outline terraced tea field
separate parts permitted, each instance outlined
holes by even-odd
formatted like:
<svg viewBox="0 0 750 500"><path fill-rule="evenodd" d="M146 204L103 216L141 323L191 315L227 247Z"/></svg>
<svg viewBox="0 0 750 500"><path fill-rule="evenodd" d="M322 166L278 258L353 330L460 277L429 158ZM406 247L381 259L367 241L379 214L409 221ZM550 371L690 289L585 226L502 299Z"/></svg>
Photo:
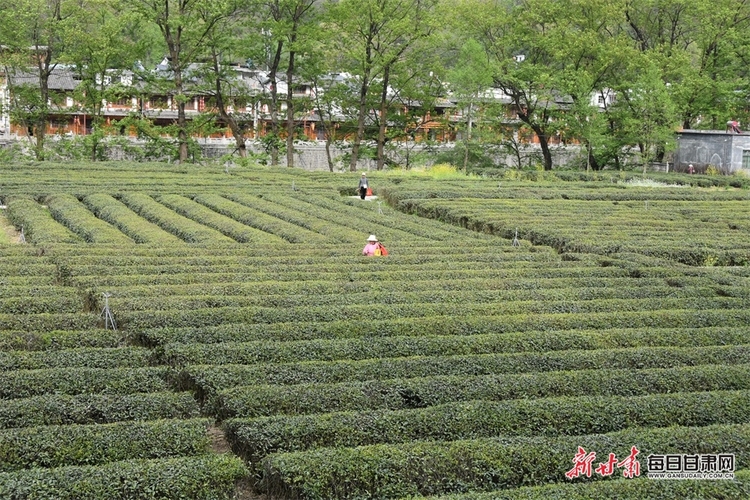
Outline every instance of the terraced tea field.
<svg viewBox="0 0 750 500"><path fill-rule="evenodd" d="M605 183L518 184L499 189L492 180L441 181L371 175L379 200L364 202L352 197L357 175L254 169L229 171L162 165L49 165L4 167L0 191L7 220L25 239L25 245L8 236L0 245L0 499L413 498L748 498L750 494L750 270L748 266L747 191L613 189ZM733 456L734 480L659 480L647 477L651 455ZM391 250L387 258L367 258L359 255L368 234L376 234ZM573 460L582 447L590 460Z"/></svg>

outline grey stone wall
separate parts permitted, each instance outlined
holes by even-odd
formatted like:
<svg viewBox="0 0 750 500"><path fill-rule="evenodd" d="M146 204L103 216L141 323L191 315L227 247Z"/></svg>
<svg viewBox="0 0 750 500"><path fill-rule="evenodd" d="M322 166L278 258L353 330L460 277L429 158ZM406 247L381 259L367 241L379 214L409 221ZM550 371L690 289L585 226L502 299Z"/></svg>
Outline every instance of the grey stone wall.
<svg viewBox="0 0 750 500"><path fill-rule="evenodd" d="M750 134L746 133L739 134L713 130L706 131L698 130L684 130L677 135L677 149L674 155L674 168L679 172L687 172L692 163L696 173L703 173L709 165L713 165L726 175L742 169L742 161L743 151L750 151Z"/></svg>

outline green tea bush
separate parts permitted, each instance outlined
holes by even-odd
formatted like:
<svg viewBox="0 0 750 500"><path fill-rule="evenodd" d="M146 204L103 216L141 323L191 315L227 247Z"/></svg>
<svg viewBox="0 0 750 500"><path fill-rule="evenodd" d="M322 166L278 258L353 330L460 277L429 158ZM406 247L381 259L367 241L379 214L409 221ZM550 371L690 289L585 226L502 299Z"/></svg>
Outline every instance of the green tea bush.
<svg viewBox="0 0 750 500"><path fill-rule="evenodd" d="M96 216L117 228L137 243L142 244L146 243L163 245L172 244L180 244L184 243L181 239L153 224L137 214L111 195L102 193L95 193L84 197L83 202Z"/></svg>
<svg viewBox="0 0 750 500"><path fill-rule="evenodd" d="M65 367L8 371L0 381L0 399L21 398L46 394L69 395L92 393L117 394L144 393L167 390L166 380L168 369L163 367L117 368L112 367L102 368L83 368Z"/></svg>
<svg viewBox="0 0 750 500"><path fill-rule="evenodd" d="M50 394L20 399L5 400L0 408L0 428L79 424L110 423L121 421L137 420L141 421L161 419L195 418L200 416L199 408L191 393L153 392L132 394L98 394L64 395Z"/></svg>
<svg viewBox="0 0 750 500"><path fill-rule="evenodd" d="M157 201L186 217L199 223L212 228L238 242L245 243L265 242L263 243L275 242L280 243L285 241L275 234L263 231L223 214L219 213L204 205L185 197L178 195L161 195L156 197Z"/></svg>
<svg viewBox="0 0 750 500"><path fill-rule="evenodd" d="M152 498L171 500L189 499L194 500L229 500L234 497L235 483L247 477L247 471L240 459L227 455L203 455L199 456L141 460L118 461L97 466L69 466L51 469L35 468L0 474L0 498L28 498L64 500L126 500Z"/></svg>
<svg viewBox="0 0 750 500"><path fill-rule="evenodd" d="M98 218L74 196L69 194L58 194L47 197L46 203L53 218L80 236L88 243L98 243L118 245L132 245L134 241L115 227L105 221Z"/></svg>
<svg viewBox="0 0 750 500"><path fill-rule="evenodd" d="M46 368L80 367L95 368L144 367L151 364L153 353L149 349L138 347L120 347L116 348L90 348L68 349L49 351L14 351L0 352L0 369L4 371L13 370L30 370Z"/></svg>
<svg viewBox="0 0 750 500"><path fill-rule="evenodd" d="M34 467L58 467L66 465L91 465L136 458L162 458L205 453L208 442L206 434L207 420L203 419L186 420L158 420L146 422L122 422L107 424L29 427L0 430L0 473Z"/></svg>
<svg viewBox="0 0 750 500"><path fill-rule="evenodd" d="M404 409L477 399L494 400L582 395L631 395L708 390L744 390L750 387L748 364L645 369L625 367L620 370L606 366L589 365L590 369L578 369L560 363L560 367L527 365L515 370L516 376L510 366L504 374L479 376L439 376L318 384L240 386L220 391L214 399L209 399L207 407L220 418L271 416L278 414L305 414L341 411L362 411L372 409ZM597 369L612 379L598 380Z"/></svg>
<svg viewBox="0 0 750 500"><path fill-rule="evenodd" d="M235 450L248 461L257 462L271 453L302 451L320 447L350 447L386 443L406 443L414 441L450 441L498 436L555 436L607 433L634 427L704 426L715 424L745 424L750 406L750 390L739 391L686 392L640 396L584 396L496 402L472 401L396 411L341 412L315 415L282 415L255 419L229 420L224 425Z"/></svg>
<svg viewBox="0 0 750 500"><path fill-rule="evenodd" d="M230 243L234 241L220 232L176 213L165 206L157 202L151 197L142 193L123 193L120 199L126 206L148 220L185 241L190 243L213 242Z"/></svg>
<svg viewBox="0 0 750 500"><path fill-rule="evenodd" d="M7 202L6 214L10 222L19 230L23 229L25 239L38 245L45 245L57 243L79 243L84 242L80 237L55 220L48 210L32 199L24 198L15 198Z"/></svg>
<svg viewBox="0 0 750 500"><path fill-rule="evenodd" d="M734 453L736 463L743 464L750 456L750 425L716 425L702 427L634 428L608 434L553 437L494 438L446 442L417 442L393 445L377 445L354 448L323 448L302 452L271 455L264 460L265 482L269 494L284 497L300 497L308 499L328 499L361 497L400 498L412 495L431 495L457 493L468 491L490 491L563 481L578 447L601 454L614 453L621 460L629 455L632 446L637 446L640 460L654 453L685 453L689 454Z"/></svg>

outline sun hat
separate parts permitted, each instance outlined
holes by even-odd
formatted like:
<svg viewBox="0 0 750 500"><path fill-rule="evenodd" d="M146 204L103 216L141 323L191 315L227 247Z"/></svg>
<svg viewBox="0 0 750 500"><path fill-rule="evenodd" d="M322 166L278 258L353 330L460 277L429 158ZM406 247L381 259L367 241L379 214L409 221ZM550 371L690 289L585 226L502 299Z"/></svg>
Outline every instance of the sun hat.
<svg viewBox="0 0 750 500"><path fill-rule="evenodd" d="M366 174L367 173L363 172L362 171L361 176L366 176Z"/></svg>
<svg viewBox="0 0 750 500"><path fill-rule="evenodd" d="M377 242L378 240L376 236L374 235L370 235L367 240L368 242L372 241L373 242Z"/></svg>

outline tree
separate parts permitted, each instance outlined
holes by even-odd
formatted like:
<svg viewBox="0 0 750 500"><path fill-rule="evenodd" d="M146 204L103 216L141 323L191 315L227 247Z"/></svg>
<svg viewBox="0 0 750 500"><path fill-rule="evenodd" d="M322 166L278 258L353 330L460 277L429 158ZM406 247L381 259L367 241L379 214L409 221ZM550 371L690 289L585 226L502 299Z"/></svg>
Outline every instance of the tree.
<svg viewBox="0 0 750 500"><path fill-rule="evenodd" d="M463 171L467 170L472 133L475 117L482 100L486 100L486 96L493 84L493 74L485 50L475 39L469 38L461 47L456 59L457 63L448 73L448 78L458 105L463 111L465 119L465 137L462 141L464 150Z"/></svg>
<svg viewBox="0 0 750 500"><path fill-rule="evenodd" d="M75 101L80 103L82 110L90 117L91 133L85 136L91 160L94 161L103 157L103 141L105 133L105 119L103 113L103 103L134 97L134 75L126 69L143 51L144 47L128 35L137 24L137 20L118 10L119 2L112 0L92 0L87 9L89 13L82 26L75 26L65 34L69 42L68 54L63 56L63 60L72 64L81 83L75 90Z"/></svg>
<svg viewBox="0 0 750 500"><path fill-rule="evenodd" d="M61 97L50 92L50 78L66 52L68 40L65 35L75 29L79 29L87 15L86 2L77 0L19 0L5 3L0 8L0 30L4 35L3 63L13 98L10 111L12 121L26 125L30 136L37 138L33 147L36 159L44 161L46 130L50 114Z"/></svg>
<svg viewBox="0 0 750 500"><path fill-rule="evenodd" d="M209 35L225 17L228 3L233 0L122 0L146 20L158 26L167 50L167 60L168 71L161 73L161 86L168 82L173 91L172 97L177 108L177 120L178 158L181 163L188 160L188 145L189 137L186 113L186 102L188 101L191 81L190 65L206 52Z"/></svg>
<svg viewBox="0 0 750 500"><path fill-rule="evenodd" d="M329 12L329 25L335 29L339 35L335 40L335 47L342 55L341 59L346 69L354 75L358 83L357 122L351 149L350 170L356 170L370 110L376 108L382 120L388 100L388 87L394 65L401 59L412 45L429 31L430 24L427 20L427 15L434 2L422 0L345 0L331 5ZM378 126L379 145L378 149L379 165L382 169L384 131ZM373 98L370 94L372 86L378 80L379 95Z"/></svg>
<svg viewBox="0 0 750 500"><path fill-rule="evenodd" d="M620 88L618 93L619 97L615 107L621 116L622 132L630 144L638 144L643 172L645 176L649 164L662 153L672 148L675 140L674 133L677 116L666 86L662 80L659 69L653 64L644 66L640 64L630 68L635 77L628 79L628 88Z"/></svg>

